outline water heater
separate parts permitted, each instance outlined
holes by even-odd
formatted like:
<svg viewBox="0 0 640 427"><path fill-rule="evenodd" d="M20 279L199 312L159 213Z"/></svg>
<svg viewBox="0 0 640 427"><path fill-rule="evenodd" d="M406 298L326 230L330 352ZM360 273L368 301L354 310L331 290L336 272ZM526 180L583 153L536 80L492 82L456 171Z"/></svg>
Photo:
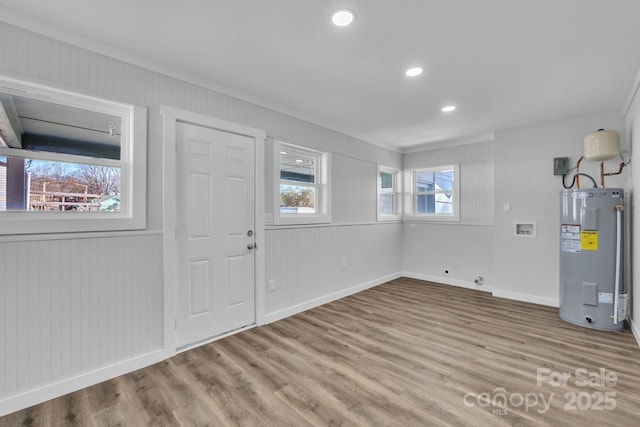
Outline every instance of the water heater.
<svg viewBox="0 0 640 427"><path fill-rule="evenodd" d="M623 209L624 205L623 190L618 188L592 188L584 189L565 190L561 192L560 268L560 317L567 322L593 329L612 331L623 329L626 312L626 301L627 295L624 291L623 280Z"/></svg>

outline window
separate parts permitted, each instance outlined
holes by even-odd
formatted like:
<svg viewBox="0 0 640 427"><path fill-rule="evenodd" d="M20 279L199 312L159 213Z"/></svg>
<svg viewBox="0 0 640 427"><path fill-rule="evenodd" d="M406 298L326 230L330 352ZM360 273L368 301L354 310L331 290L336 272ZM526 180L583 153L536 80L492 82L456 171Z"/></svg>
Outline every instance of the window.
<svg viewBox="0 0 640 427"><path fill-rule="evenodd" d="M458 165L451 165L449 166L411 170L410 174L411 186L411 210L413 219L419 220L420 219L442 221L457 221L459 218L459 208L458 204L459 190Z"/></svg>
<svg viewBox="0 0 640 427"><path fill-rule="evenodd" d="M378 183L377 190L378 200L377 217L378 221L393 220L397 220L401 219L400 199L401 192L400 183L398 178L399 172L394 169L381 166L378 166Z"/></svg>
<svg viewBox="0 0 640 427"><path fill-rule="evenodd" d="M146 224L146 112L144 108L102 100L8 79L0 79L0 234L13 234L144 229Z"/></svg>
<svg viewBox="0 0 640 427"><path fill-rule="evenodd" d="M329 185L329 154L277 141L274 141L274 169L276 173L276 190L274 224L297 224L326 223L330 222L328 197Z"/></svg>

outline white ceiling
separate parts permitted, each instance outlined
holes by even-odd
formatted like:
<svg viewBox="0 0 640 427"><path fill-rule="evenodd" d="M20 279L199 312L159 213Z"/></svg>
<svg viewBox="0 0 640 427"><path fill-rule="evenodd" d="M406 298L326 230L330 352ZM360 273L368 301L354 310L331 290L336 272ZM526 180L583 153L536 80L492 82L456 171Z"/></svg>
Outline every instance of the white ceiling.
<svg viewBox="0 0 640 427"><path fill-rule="evenodd" d="M622 110L640 66L640 0L187 0L0 0L0 20L42 33L221 91L310 121L373 143L400 149L431 142L479 139L495 130L614 109ZM347 7L358 15L353 26L338 29L329 20L333 10ZM417 65L425 67L424 75L411 79L404 76L404 69ZM439 109L446 104L458 105L455 113L444 114Z"/></svg>

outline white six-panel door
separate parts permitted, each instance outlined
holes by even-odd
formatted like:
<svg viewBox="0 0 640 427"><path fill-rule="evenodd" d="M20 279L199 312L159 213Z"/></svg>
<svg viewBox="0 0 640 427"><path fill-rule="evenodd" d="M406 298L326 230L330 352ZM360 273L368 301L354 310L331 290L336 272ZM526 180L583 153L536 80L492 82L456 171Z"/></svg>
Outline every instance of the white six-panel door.
<svg viewBox="0 0 640 427"><path fill-rule="evenodd" d="M177 222L176 238L177 244L177 308L176 341L178 349L255 323L255 308L254 203L254 138L195 125L178 122L176 126L177 162L176 202Z"/></svg>

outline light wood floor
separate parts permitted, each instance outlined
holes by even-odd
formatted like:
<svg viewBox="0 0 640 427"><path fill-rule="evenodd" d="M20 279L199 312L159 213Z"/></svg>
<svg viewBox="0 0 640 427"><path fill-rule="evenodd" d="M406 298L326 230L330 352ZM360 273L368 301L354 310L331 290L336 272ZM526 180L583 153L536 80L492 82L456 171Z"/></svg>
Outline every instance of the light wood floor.
<svg viewBox="0 0 640 427"><path fill-rule="evenodd" d="M121 425L130 426L157 425L202 426L206 425L291 426L317 425L410 426L454 425L465 426L549 425L558 426L640 426L640 351L630 331L616 333L587 330L559 320L557 309L499 299L485 293L403 278L263 327L252 329L198 348L158 364L1 418L1 426L28 425ZM565 384L550 384L548 378L557 379L563 374L571 374ZM580 372L584 369L591 384L582 386ZM538 386L537 369L549 370ZM609 384L600 384L600 370L604 368Z"/></svg>

